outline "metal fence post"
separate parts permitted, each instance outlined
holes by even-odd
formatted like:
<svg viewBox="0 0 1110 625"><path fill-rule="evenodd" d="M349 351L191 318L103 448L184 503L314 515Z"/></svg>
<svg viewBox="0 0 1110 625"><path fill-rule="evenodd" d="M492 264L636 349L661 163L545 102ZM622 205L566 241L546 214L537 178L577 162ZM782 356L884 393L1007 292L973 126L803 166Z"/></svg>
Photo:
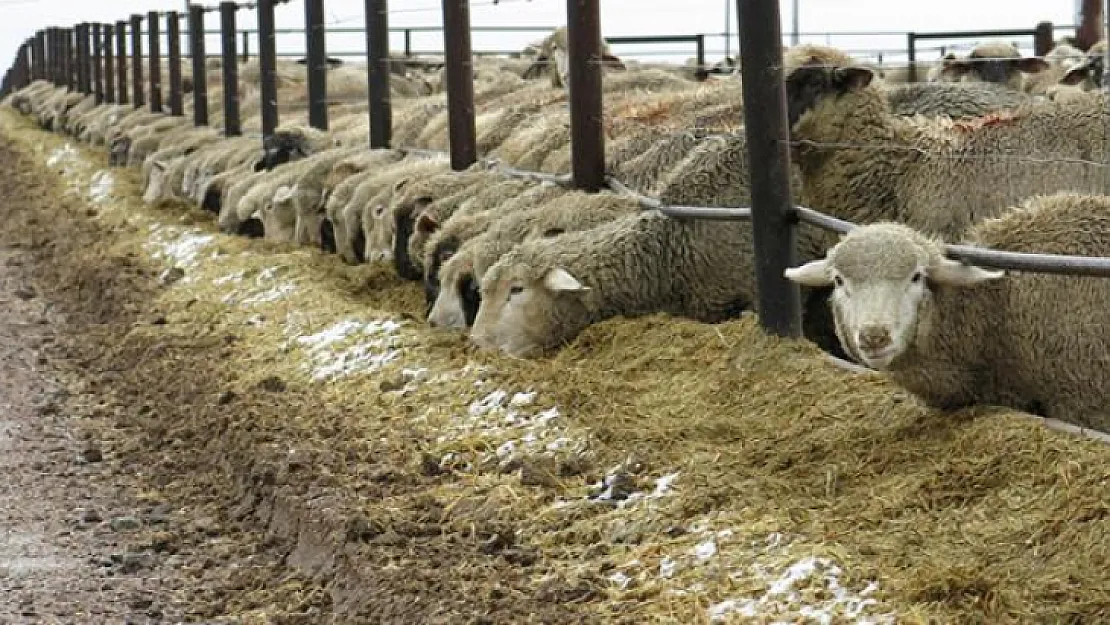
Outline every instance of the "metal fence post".
<svg viewBox="0 0 1110 625"><path fill-rule="evenodd" d="M224 109L224 134L228 137L241 135L239 112L238 79L238 60L236 50L236 14L237 6L235 2L226 1L220 3L222 52L222 71L224 91L223 95Z"/></svg>
<svg viewBox="0 0 1110 625"><path fill-rule="evenodd" d="M444 34L444 44L447 80L450 156L452 169L457 171L465 169L477 160L476 135L473 88L473 67L470 34L469 0L443 0Z"/></svg>
<svg viewBox="0 0 1110 625"><path fill-rule="evenodd" d="M241 59L243 63L249 62L249 33L246 31L242 31L242 52Z"/></svg>
<svg viewBox="0 0 1110 625"><path fill-rule="evenodd" d="M102 43L101 24L97 22L91 24L92 34L92 53L93 83L95 100L98 105L104 102L103 58L102 49Z"/></svg>
<svg viewBox="0 0 1110 625"><path fill-rule="evenodd" d="M77 25L76 29L77 37L77 50L78 90L83 94L90 94L91 92L89 44L89 23L82 23Z"/></svg>
<svg viewBox="0 0 1110 625"><path fill-rule="evenodd" d="M388 0L365 0L365 11L367 48L369 111L369 140L371 149L388 148L391 142L392 113L391 108L388 8Z"/></svg>
<svg viewBox="0 0 1110 625"><path fill-rule="evenodd" d="M801 337L801 313L799 288L783 276L785 269L796 265L796 233L790 183L789 133L783 71L782 40L778 0L737 0L740 29L741 59L744 84L743 97L745 126L748 130L748 153L751 171L752 225L760 322L766 331L782 336Z"/></svg>
<svg viewBox="0 0 1110 625"><path fill-rule="evenodd" d="M327 92L327 67L323 0L305 0L305 24L309 105L309 123L312 127L322 130L328 129Z"/></svg>
<svg viewBox="0 0 1110 625"><path fill-rule="evenodd" d="M64 55L65 85L68 91L75 91L77 88L77 83L76 72L77 64L75 56L75 34L73 28L67 28L63 30L63 49Z"/></svg>
<svg viewBox="0 0 1110 625"><path fill-rule="evenodd" d="M162 112L161 69L160 40L160 20L158 11L151 11L147 13L148 31L149 92L150 108L152 112Z"/></svg>
<svg viewBox="0 0 1110 625"><path fill-rule="evenodd" d="M146 104L144 85L142 62L141 27L142 16L134 13L130 19L130 29L132 53L131 59L133 100L134 108L140 108Z"/></svg>
<svg viewBox="0 0 1110 625"><path fill-rule="evenodd" d="M568 0L568 46L570 111L571 131L572 177L575 187L590 192L595 192L603 188L605 172L602 96L601 57L602 44L598 0Z"/></svg>
<svg viewBox="0 0 1110 625"><path fill-rule="evenodd" d="M116 44L116 57L118 81L118 93L117 102L122 105L129 104L129 96L127 66L128 61L127 52L127 34L128 22L124 21L117 21L115 26Z"/></svg>
<svg viewBox="0 0 1110 625"><path fill-rule="evenodd" d="M116 99L115 74L115 69L114 65L115 61L113 45L114 26L109 23L102 24L103 42L104 74L104 94L106 103L115 103Z"/></svg>
<svg viewBox="0 0 1110 625"><path fill-rule="evenodd" d="M33 38L32 53L32 58L31 79L36 80L44 78L46 74L45 69L45 34L43 30L38 30Z"/></svg>
<svg viewBox="0 0 1110 625"><path fill-rule="evenodd" d="M180 30L179 23L179 14L175 11L169 11L166 16L166 26L169 84L169 100L170 114L174 116L183 116L183 90L181 70Z"/></svg>
<svg viewBox="0 0 1110 625"><path fill-rule="evenodd" d="M1042 21L1035 26L1034 41L1034 55L1040 57L1046 55L1054 47L1054 27L1052 22L1048 21Z"/></svg>
<svg viewBox="0 0 1110 625"><path fill-rule="evenodd" d="M274 7L273 0L258 0L257 11L259 50L261 114L262 131L263 137L269 137L273 134L279 123L279 115L277 99L276 76L276 53Z"/></svg>
<svg viewBox="0 0 1110 625"><path fill-rule="evenodd" d="M193 100L194 126L208 125L208 106L206 57L204 27L204 8L199 5L189 5L189 41L193 78Z"/></svg>
<svg viewBox="0 0 1110 625"><path fill-rule="evenodd" d="M412 56L412 33L411 29L404 29L404 54L407 58Z"/></svg>
<svg viewBox="0 0 1110 625"><path fill-rule="evenodd" d="M908 77L907 80L912 83L917 81L916 61L916 33L910 31L907 35L907 56L908 64L907 73Z"/></svg>

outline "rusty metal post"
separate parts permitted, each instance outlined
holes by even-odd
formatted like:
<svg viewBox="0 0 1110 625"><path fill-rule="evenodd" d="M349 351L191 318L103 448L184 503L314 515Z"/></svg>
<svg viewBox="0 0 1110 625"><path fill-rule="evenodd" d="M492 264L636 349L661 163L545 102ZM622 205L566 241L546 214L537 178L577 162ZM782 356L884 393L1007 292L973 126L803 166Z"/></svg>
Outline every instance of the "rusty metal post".
<svg viewBox="0 0 1110 625"><path fill-rule="evenodd" d="M127 34L128 23L125 21L117 21L115 25L116 49L116 56L118 83L117 87L118 89L117 103L122 104L129 104L129 96L127 66L128 61L127 50Z"/></svg>
<svg viewBox="0 0 1110 625"><path fill-rule="evenodd" d="M180 28L178 11L169 11L166 16L167 51L168 57L169 100L170 114L174 116L183 116L183 91L181 69Z"/></svg>
<svg viewBox="0 0 1110 625"><path fill-rule="evenodd" d="M204 28L204 8L199 5L189 5L189 32L190 50L193 79L193 109L195 126L208 125L208 101L206 55Z"/></svg>
<svg viewBox="0 0 1110 625"><path fill-rule="evenodd" d="M601 57L602 43L600 24L599 0L568 0L568 45L570 112L571 130L572 178L575 187L590 192L599 191L604 184L605 171L602 97Z"/></svg>
<svg viewBox="0 0 1110 625"><path fill-rule="evenodd" d="M369 111L369 140L371 149L388 148L391 142L391 134L392 118L391 107L388 8L388 0L365 0L365 11L367 48Z"/></svg>
<svg viewBox="0 0 1110 625"><path fill-rule="evenodd" d="M276 51L274 5L273 0L258 0L257 11L259 50L261 114L262 132L264 138L272 136L279 123L279 114L277 98L276 73Z"/></svg>
<svg viewBox="0 0 1110 625"><path fill-rule="evenodd" d="M31 70L31 78L35 81L46 77L45 51L45 31L39 29L36 33L33 39L32 49Z"/></svg>
<svg viewBox="0 0 1110 625"><path fill-rule="evenodd" d="M114 31L114 24L106 23L102 25L103 43L104 75L104 94L105 102L110 103L115 103L116 99L114 45L113 41Z"/></svg>
<svg viewBox="0 0 1110 625"><path fill-rule="evenodd" d="M1046 21L1042 21L1035 26L1034 33L1034 55L1041 58L1054 48L1054 27L1052 22Z"/></svg>
<svg viewBox="0 0 1110 625"><path fill-rule="evenodd" d="M778 0L737 0L740 29L741 59L744 85L743 96L745 126L748 130L748 151L751 175L752 225L760 322L766 330L778 336L801 337L801 312L799 288L784 276L784 270L797 265L795 221L790 182L789 133L783 71L782 38Z"/></svg>
<svg viewBox="0 0 1110 625"><path fill-rule="evenodd" d="M473 67L470 34L469 0L443 0L444 44L447 80L450 156L452 169L456 171L465 169L477 161L476 133L473 86Z"/></svg>
<svg viewBox="0 0 1110 625"><path fill-rule="evenodd" d="M81 23L76 26L77 48L77 70L78 90L84 94L90 94L91 90L89 48L89 23Z"/></svg>
<svg viewBox="0 0 1110 625"><path fill-rule="evenodd" d="M141 29L142 16L134 13L130 19L130 29L132 53L131 57L132 73L133 104L134 108L140 108L146 104L144 85L142 62Z"/></svg>
<svg viewBox="0 0 1110 625"><path fill-rule="evenodd" d="M305 0L305 24L309 105L309 124L313 127L325 131L328 127L327 94L327 67L325 36L324 11L323 0Z"/></svg>
<svg viewBox="0 0 1110 625"><path fill-rule="evenodd" d="M101 105L104 101L103 57L102 50L101 23L94 23L91 25L92 33L92 58L93 80L93 89L96 103Z"/></svg>
<svg viewBox="0 0 1110 625"><path fill-rule="evenodd" d="M75 91L78 87L77 83L76 70L77 66L75 44L75 33L73 28L63 29L63 46L65 71L64 76L65 85L69 91Z"/></svg>
<svg viewBox="0 0 1110 625"><path fill-rule="evenodd" d="M149 92L150 108L152 112L162 112L161 67L160 42L160 17L158 11L151 11L147 13L148 31Z"/></svg>
<svg viewBox="0 0 1110 625"><path fill-rule="evenodd" d="M241 135L238 87L238 62L236 50L236 14L237 6L235 2L226 1L220 3L221 25L223 92L224 110L224 134L228 137Z"/></svg>

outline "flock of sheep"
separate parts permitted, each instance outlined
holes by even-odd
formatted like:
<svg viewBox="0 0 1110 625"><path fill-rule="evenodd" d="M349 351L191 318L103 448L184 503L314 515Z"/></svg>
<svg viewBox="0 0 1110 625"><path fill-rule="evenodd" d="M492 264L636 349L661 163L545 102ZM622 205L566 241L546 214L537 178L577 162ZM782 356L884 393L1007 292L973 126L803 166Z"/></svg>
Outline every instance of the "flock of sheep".
<svg viewBox="0 0 1110 625"><path fill-rule="evenodd" d="M141 167L145 202L187 201L213 212L222 231L319 247L348 263L391 262L400 277L424 283L429 324L468 333L475 345L527 358L566 344L587 326L603 319L663 312L709 322L727 320L757 305L750 223L671 219L627 193L608 189L594 195L571 189L557 177L520 176L520 169L559 175L571 170L564 28L518 58L475 58L474 86L479 162L461 173L450 169L444 72L393 64L393 149L369 149L365 67L335 65L328 75L329 130L308 127L305 67L279 62L278 99L283 126L262 140L255 64L239 68L243 137L222 137L220 71L215 59L207 79L212 117L207 128L141 107L107 104L40 80L8 97L7 103L49 128L110 149L113 164ZM802 44L784 53L794 196L799 203L863 226L842 239L805 225L799 229L799 266L786 274L802 286L807 337L890 375L933 404L950 407L976 402L1001 403L1079 424L1110 428L1103 388L1110 382L1110 336L1103 330L1110 285L1105 279L1036 275L1011 276L946 260L937 241L966 241L1009 250L1110 256L1110 183L1106 97L1100 90L1102 43L1086 53L1062 44L1044 58L1022 58L1014 46L983 45L964 59L946 59L921 83L907 83L831 48ZM739 75L621 61L606 50L603 59L607 172L633 190L668 204L724 207L749 205L749 171Z"/></svg>

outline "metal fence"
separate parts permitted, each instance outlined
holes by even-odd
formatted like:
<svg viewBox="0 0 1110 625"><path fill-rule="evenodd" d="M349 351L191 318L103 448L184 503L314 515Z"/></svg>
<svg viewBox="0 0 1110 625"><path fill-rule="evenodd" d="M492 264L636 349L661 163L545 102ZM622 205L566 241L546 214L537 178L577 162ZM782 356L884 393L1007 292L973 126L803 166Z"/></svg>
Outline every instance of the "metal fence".
<svg viewBox="0 0 1110 625"><path fill-rule="evenodd" d="M790 148L783 77L783 51L778 0L737 0L745 127L751 174L751 207L666 206L606 176L604 150L601 51L599 0L568 0L569 72L572 171L568 177L545 176L590 192L605 188L636 195L642 205L678 219L752 220L760 318L765 329L780 335L801 336L799 288L783 276L784 269L796 265L796 228L800 222L839 232L847 232L853 224L792 203L790 180ZM206 69L205 14L219 12L225 136L241 135L239 111L236 13L243 10L257 10L262 135L271 136L280 121L276 92L276 34L273 7L289 0L258 0L252 3L223 2L214 7L190 6L188 13L153 12L110 24L85 24L41 30L19 48L14 63L4 76L0 96L40 79L95 97L96 101L145 107L143 84L149 87L151 111L161 112L162 19L168 38L169 115L183 115L179 18L185 15L193 73L192 110L196 126L208 124ZM476 162L473 78L470 71L471 47L468 0L443 0L443 43L447 80L451 166L458 172ZM365 26L371 148L392 147L388 0L365 0ZM1014 270L1110 277L1110 259L1006 252L952 244L946 250L951 257L986 266ZM305 0L305 28L297 31L305 37L309 122L318 129L328 128L327 61L323 0ZM1048 23L1029 30L962 33L910 34L908 41L911 62L918 40L986 36L1035 36L1042 54L1054 28ZM698 58L704 61L704 36L693 36ZM623 38L627 44L658 42L659 38ZM142 38L147 35L146 76L144 71ZM546 177L536 172L506 171L514 175ZM127 66L133 71L128 85ZM130 33L131 50L125 46Z"/></svg>

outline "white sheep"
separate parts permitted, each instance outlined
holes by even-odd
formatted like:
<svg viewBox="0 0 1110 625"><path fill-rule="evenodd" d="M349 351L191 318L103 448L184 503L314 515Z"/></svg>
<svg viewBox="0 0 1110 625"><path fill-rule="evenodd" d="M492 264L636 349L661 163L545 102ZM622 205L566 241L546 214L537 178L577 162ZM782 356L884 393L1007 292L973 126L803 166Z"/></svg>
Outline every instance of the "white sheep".
<svg viewBox="0 0 1110 625"><path fill-rule="evenodd" d="M1012 274L965 264L945 258L940 241L900 224L882 223L859 227L848 234L821 259L785 271L786 278L811 287L833 286L829 304L834 314L836 331L845 350L870 367L888 372L892 379L937 408L952 409L976 403L1004 405L1083 426L1110 429L1110 317L1110 278L1024 273ZM1031 198L1000 217L984 221L969 232L969 243L1012 252L1110 256L1110 197L1063 193Z"/></svg>

